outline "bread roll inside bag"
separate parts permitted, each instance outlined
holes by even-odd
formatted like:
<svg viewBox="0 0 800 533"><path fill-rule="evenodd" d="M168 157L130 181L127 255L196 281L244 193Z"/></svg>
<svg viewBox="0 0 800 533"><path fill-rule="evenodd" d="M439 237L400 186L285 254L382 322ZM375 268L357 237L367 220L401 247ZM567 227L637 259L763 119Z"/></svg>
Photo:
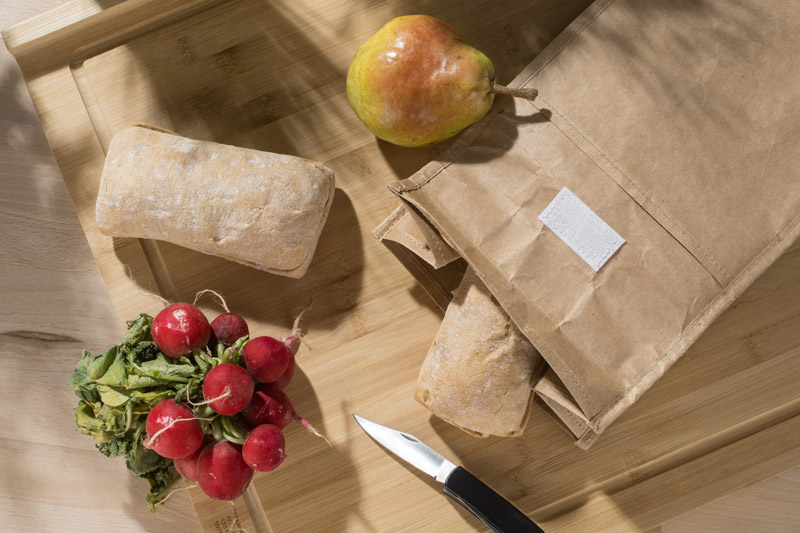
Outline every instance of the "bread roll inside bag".
<svg viewBox="0 0 800 533"><path fill-rule="evenodd" d="M276 274L297 278L304 275L310 263L331 205L335 189L333 172L319 163L297 157L190 139L151 126L133 125L114 134L107 154L96 205L97 228L105 235L163 240L201 252L221 257Z"/></svg>
<svg viewBox="0 0 800 533"><path fill-rule="evenodd" d="M529 341L522 334L472 269L468 268L446 311L445 316L420 370L415 399L440 418L475 436L486 437L491 435L508 437L521 435L524 431L533 399L533 385L542 367L543 359Z"/></svg>

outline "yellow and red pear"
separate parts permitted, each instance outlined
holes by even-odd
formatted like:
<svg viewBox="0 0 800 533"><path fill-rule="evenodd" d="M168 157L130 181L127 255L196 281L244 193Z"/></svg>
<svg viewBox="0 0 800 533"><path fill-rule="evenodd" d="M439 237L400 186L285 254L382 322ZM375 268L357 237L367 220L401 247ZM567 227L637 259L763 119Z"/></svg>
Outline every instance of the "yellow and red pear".
<svg viewBox="0 0 800 533"><path fill-rule="evenodd" d="M535 97L535 91L519 94L495 84L495 74L493 64L485 54L466 43L461 35L445 22L426 15L411 15L394 18L358 48L350 65L347 76L347 93L350 104L366 127L377 137L401 146L415 147L433 144L448 139L482 118L492 106L495 93L505 93L530 98Z"/></svg>

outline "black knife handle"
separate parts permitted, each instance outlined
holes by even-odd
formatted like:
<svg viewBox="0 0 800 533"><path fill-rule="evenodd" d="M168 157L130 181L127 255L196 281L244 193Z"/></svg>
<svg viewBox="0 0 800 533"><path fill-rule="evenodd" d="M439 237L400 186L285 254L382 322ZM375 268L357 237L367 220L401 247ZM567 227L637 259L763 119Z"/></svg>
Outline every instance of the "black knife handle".
<svg viewBox="0 0 800 533"><path fill-rule="evenodd" d="M470 511L488 526L496 533L542 533L544 531L513 505L462 467L456 467L451 473L444 484L443 492Z"/></svg>

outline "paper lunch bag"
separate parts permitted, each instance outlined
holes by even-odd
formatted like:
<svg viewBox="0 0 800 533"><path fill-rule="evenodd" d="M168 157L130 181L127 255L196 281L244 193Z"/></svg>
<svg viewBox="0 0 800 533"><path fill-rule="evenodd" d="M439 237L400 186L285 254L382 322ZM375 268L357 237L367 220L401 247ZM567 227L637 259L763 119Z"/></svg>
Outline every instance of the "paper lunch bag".
<svg viewBox="0 0 800 533"><path fill-rule="evenodd" d="M375 232L415 274L443 306L455 273L443 284L436 276L464 260L474 268L510 316L546 359L549 369L535 386L538 399L586 448L675 362L721 312L799 237L800 223L800 13L792 2L756 1L599 0L578 18L511 83L540 90L535 102L499 98L489 115L463 133L441 156L407 179L390 185L403 204ZM608 243L608 228L624 242L618 249ZM605 262L596 271L598 252ZM556 212L549 226L541 221Z"/></svg>

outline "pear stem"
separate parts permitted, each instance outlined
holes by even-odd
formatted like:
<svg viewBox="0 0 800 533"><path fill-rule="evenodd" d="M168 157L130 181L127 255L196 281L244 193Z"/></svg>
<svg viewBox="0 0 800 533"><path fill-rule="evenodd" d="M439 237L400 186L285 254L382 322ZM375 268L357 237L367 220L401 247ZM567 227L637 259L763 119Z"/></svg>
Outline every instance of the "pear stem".
<svg viewBox="0 0 800 533"><path fill-rule="evenodd" d="M506 95L518 98L523 98L532 101L538 96L538 90L533 88L511 88L497 84L494 84L492 90L489 92L496 94Z"/></svg>

